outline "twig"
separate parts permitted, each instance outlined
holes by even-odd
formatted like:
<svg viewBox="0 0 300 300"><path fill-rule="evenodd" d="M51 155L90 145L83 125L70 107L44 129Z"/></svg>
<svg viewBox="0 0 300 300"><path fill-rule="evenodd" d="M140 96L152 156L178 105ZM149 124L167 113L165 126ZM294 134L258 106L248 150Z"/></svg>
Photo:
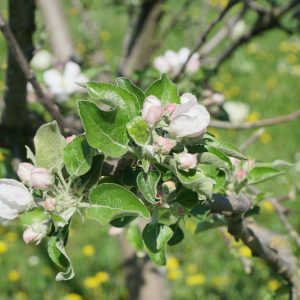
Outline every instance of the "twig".
<svg viewBox="0 0 300 300"><path fill-rule="evenodd" d="M203 32L200 36L194 48L191 52L179 71L176 75L173 81L177 81L181 75L182 74L184 73L186 66L190 60L193 55L194 54L198 51L205 42L209 34L216 25L220 22L230 9L236 2L236 0L232 0L228 2L228 4L221 11L212 21Z"/></svg>
<svg viewBox="0 0 300 300"><path fill-rule="evenodd" d="M0 28L10 48L12 53L19 65L25 76L27 81L31 83L40 101L45 108L64 131L68 131L64 120L59 110L58 106L53 103L51 98L47 96L38 82L35 75L31 69L27 60L22 51L11 30L4 20L2 13L0 11Z"/></svg>
<svg viewBox="0 0 300 300"><path fill-rule="evenodd" d="M253 143L265 132L265 129L263 128L261 128L259 129L254 132L241 144L239 148L242 152L244 151Z"/></svg>
<svg viewBox="0 0 300 300"><path fill-rule="evenodd" d="M271 126L292 121L300 117L300 110L298 110L294 112L289 114L277 117L260 120L252 122L248 122L236 124L231 122L221 121L212 120L210 124L210 127L226 129L248 129L260 127Z"/></svg>

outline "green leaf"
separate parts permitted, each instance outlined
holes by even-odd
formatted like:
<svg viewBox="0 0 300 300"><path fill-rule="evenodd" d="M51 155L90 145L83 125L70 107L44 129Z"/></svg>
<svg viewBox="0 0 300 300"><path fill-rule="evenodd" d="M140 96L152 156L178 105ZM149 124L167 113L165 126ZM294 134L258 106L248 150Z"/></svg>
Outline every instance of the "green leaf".
<svg viewBox="0 0 300 300"><path fill-rule="evenodd" d="M86 139L85 134L77 137L69 144L64 148L64 160L67 171L71 175L81 176L89 171L92 165L93 157L94 153L94 149L89 146Z"/></svg>
<svg viewBox="0 0 300 300"><path fill-rule="evenodd" d="M95 104L99 105L99 108L103 104L107 105L113 109L118 109L122 110L123 114L126 114L129 120L140 114L141 106L136 96L125 89L119 87L112 84L92 82L87 82L86 86L89 96L93 99Z"/></svg>
<svg viewBox="0 0 300 300"><path fill-rule="evenodd" d="M252 184L256 184L267 180L274 177L284 174L285 173L277 169L269 167L253 167L249 172L247 176L247 183L251 185Z"/></svg>
<svg viewBox="0 0 300 300"><path fill-rule="evenodd" d="M201 172L195 170L191 170L187 172L181 170L177 170L176 172L179 180L185 187L194 191L199 195L204 195L210 199L211 199L213 190L213 185L214 187L215 181L214 180L208 177L207 177Z"/></svg>
<svg viewBox="0 0 300 300"><path fill-rule="evenodd" d="M145 97L145 95L143 91L129 80L128 78L122 77L118 77L120 78L116 78L115 80L118 86L122 88L135 95L138 99L141 107L142 107Z"/></svg>
<svg viewBox="0 0 300 300"><path fill-rule="evenodd" d="M74 277L74 271L70 260L65 250L65 245L67 238L66 226L62 231L55 235L50 238L48 242L48 252L49 256L54 263L60 268L64 271L58 273L55 280L60 281L65 280L69 280Z"/></svg>
<svg viewBox="0 0 300 300"><path fill-rule="evenodd" d="M172 238L173 232L171 228L163 224L158 223L154 224L147 224L144 229L142 233L143 243L144 241L145 248L149 256L154 263L159 266L163 266L166 265L165 248L167 242Z"/></svg>
<svg viewBox="0 0 300 300"><path fill-rule="evenodd" d="M215 148L211 146L206 146L207 151L215 155L224 161L228 166L230 170L232 170L233 166L231 161L227 155L226 155L222 152Z"/></svg>
<svg viewBox="0 0 300 300"><path fill-rule="evenodd" d="M34 138L36 165L39 167L43 167L49 169L54 167L58 169L62 168L63 162L63 150L66 145L65 139L60 132L56 121L48 123L41 126L38 130Z"/></svg>
<svg viewBox="0 0 300 300"><path fill-rule="evenodd" d="M128 133L137 145L143 146L149 142L150 136L149 128L147 124L142 118L143 117L137 117L133 119L126 125L126 126Z"/></svg>
<svg viewBox="0 0 300 300"><path fill-rule="evenodd" d="M135 195L131 192L125 188L119 185L112 183L105 183L99 185L92 189L89 198L90 204L91 202L91 207L87 209L88 216L96 220L101 224L107 224L113 217L128 216L140 216L146 218L146 219L150 217L149 212L141 200Z"/></svg>
<svg viewBox="0 0 300 300"><path fill-rule="evenodd" d="M129 242L134 248L137 252L141 252L144 250L144 246L141 233L138 225L136 224L131 224L128 229L127 232L127 238Z"/></svg>
<svg viewBox="0 0 300 300"><path fill-rule="evenodd" d="M211 219L202 221L197 224L197 227L195 233L200 233L207 230L212 229L223 226L227 225L227 223L225 219L223 218L213 218Z"/></svg>
<svg viewBox="0 0 300 300"><path fill-rule="evenodd" d="M135 216L123 216L112 220L111 222L110 220L110 225L111 225L118 228L122 228L129 224L131 222L137 217Z"/></svg>
<svg viewBox="0 0 300 300"><path fill-rule="evenodd" d="M233 157L244 160L247 160L247 158L241 153L237 147L227 142L222 141L218 140L213 140L215 141L208 141L207 143L208 145L213 147L227 155Z"/></svg>
<svg viewBox="0 0 300 300"><path fill-rule="evenodd" d="M175 103L180 103L180 98L177 89L176 85L171 81L169 79L167 75L163 74L160 79L159 79L155 81L151 84L150 85L145 92L145 95L148 96L153 95L157 97L157 98L161 100L162 104Z"/></svg>
<svg viewBox="0 0 300 300"><path fill-rule="evenodd" d="M156 171L157 170L153 170L147 173L141 172L137 177L137 184L140 191L143 195L146 200L152 204L156 202L157 188L158 183L160 179L160 172Z"/></svg>
<svg viewBox="0 0 300 300"><path fill-rule="evenodd" d="M217 192L221 190L224 186L226 182L226 173L223 171L215 167L210 165L206 165L202 164L203 165L199 165L205 176L210 178L214 180L215 182L213 189L213 192Z"/></svg>
<svg viewBox="0 0 300 300"><path fill-rule="evenodd" d="M226 162L218 156L212 153L208 152L205 152L198 155L199 161L201 163L210 165L214 166L219 169L229 172L229 168Z"/></svg>
<svg viewBox="0 0 300 300"><path fill-rule="evenodd" d="M173 233L172 237L171 238L168 242L168 245L173 246L181 242L184 238L184 233L182 229L180 227L178 223L175 223L169 226L172 229Z"/></svg>
<svg viewBox="0 0 300 300"><path fill-rule="evenodd" d="M86 137L89 144L93 147L98 149L106 155L112 157L119 157L127 152L127 145L129 140L127 134L126 129L126 125L129 120L126 114L125 114L119 109L109 112L102 111L93 103L85 101L79 101L79 110L81 119L86 133Z"/></svg>

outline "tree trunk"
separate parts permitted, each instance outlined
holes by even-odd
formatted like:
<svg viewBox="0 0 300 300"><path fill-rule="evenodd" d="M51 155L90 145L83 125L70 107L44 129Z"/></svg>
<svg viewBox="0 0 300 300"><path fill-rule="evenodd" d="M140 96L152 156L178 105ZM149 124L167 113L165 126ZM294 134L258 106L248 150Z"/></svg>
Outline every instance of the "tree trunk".
<svg viewBox="0 0 300 300"><path fill-rule="evenodd" d="M6 76L6 88L4 98L5 106L2 118L2 128L3 132L1 142L12 150L14 156L20 157L24 156L22 152L25 148L24 147L26 137L27 117L28 119L26 98L27 92L27 81L23 73L9 48L8 49L8 66ZM8 5L9 9L9 25L14 35L26 57L30 61L34 49L32 37L35 30L34 16L35 10L35 5L34 0L22 0L14 1L10 0Z"/></svg>

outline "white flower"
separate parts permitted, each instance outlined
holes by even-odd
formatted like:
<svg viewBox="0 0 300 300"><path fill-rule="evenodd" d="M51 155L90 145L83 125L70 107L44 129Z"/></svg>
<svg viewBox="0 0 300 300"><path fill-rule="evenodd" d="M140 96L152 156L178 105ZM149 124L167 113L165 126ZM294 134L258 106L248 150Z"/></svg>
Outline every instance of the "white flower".
<svg viewBox="0 0 300 300"><path fill-rule="evenodd" d="M30 163L20 163L18 166L17 174L19 178L20 178L22 182L27 183L27 184L30 183L30 179L32 171L35 167Z"/></svg>
<svg viewBox="0 0 300 300"><path fill-rule="evenodd" d="M15 180L11 179L0 179L0 223L14 219L18 216L18 214L26 210L30 205L33 201L33 197L27 189L23 184Z"/></svg>
<svg viewBox="0 0 300 300"><path fill-rule="evenodd" d="M187 60L190 54L190 50L189 49L184 47L185 48L181 48L178 52L176 52L172 50L168 50L161 56L155 58L153 62L154 67L161 73L170 73L173 75L177 74ZM194 53L188 62L186 66L186 72L189 74L194 74L200 67L199 53Z"/></svg>
<svg viewBox="0 0 300 300"><path fill-rule="evenodd" d="M44 50L39 50L34 56L31 61L31 66L36 69L43 70L44 70L48 69L51 65L53 60L52 56L48 51Z"/></svg>
<svg viewBox="0 0 300 300"><path fill-rule="evenodd" d="M73 93L81 91L86 91L75 83L80 82L84 82L89 81L85 75L81 74L81 70L79 65L73 62L67 62L65 66L63 73L56 69L51 69L45 72L43 76L44 77L44 81L49 88L50 92L56 96L60 102L61 102L67 99L69 95L73 94Z"/></svg>
<svg viewBox="0 0 300 300"><path fill-rule="evenodd" d="M239 20L234 26L230 35L232 39L233 40L237 40L243 36L247 31L248 27L244 20Z"/></svg>
<svg viewBox="0 0 300 300"><path fill-rule="evenodd" d="M249 106L241 102L239 102L225 101L225 102L223 105L224 110L226 111L229 117L229 120L233 123L240 123L244 121L247 117L249 113Z"/></svg>
<svg viewBox="0 0 300 300"><path fill-rule="evenodd" d="M52 179L50 174L48 170L45 168L34 168L31 173L30 180L31 185L35 188L42 190L45 190L50 187L52 183Z"/></svg>
<svg viewBox="0 0 300 300"><path fill-rule="evenodd" d="M176 144L175 141L171 140L172 139L161 137L163 136L159 136L155 139L154 144L154 149L162 154L169 154L172 149L175 145Z"/></svg>
<svg viewBox="0 0 300 300"><path fill-rule="evenodd" d="M163 109L162 105L160 101L157 97L151 95L146 98L143 105L142 113L142 117L150 126L154 126L161 118L163 114Z"/></svg>
<svg viewBox="0 0 300 300"><path fill-rule="evenodd" d="M182 95L181 100L184 104L178 105L170 117L171 121L170 126L170 133L178 138L185 138L183 137L194 138L199 137L204 134L209 124L210 120L210 115L204 106L198 104L195 97L191 94L187 93Z"/></svg>

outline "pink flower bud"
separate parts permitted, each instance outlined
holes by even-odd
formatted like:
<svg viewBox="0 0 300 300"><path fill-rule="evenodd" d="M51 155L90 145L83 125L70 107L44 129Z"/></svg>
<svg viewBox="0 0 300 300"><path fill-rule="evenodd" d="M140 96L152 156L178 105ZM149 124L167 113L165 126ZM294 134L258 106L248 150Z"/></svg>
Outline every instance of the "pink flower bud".
<svg viewBox="0 0 300 300"><path fill-rule="evenodd" d="M175 110L176 106L176 104L174 103L169 103L171 104L167 104L164 108L165 113L169 115L171 115L174 110Z"/></svg>
<svg viewBox="0 0 300 300"><path fill-rule="evenodd" d="M76 137L76 135L71 135L73 136L69 136L65 138L65 141L68 143L66 144L70 144Z"/></svg>
<svg viewBox="0 0 300 300"><path fill-rule="evenodd" d="M170 153L171 149L175 146L175 142L172 140L168 138L165 138L160 136L156 138L154 144L154 149L162 154L166 154Z"/></svg>
<svg viewBox="0 0 300 300"><path fill-rule="evenodd" d="M163 114L163 109L160 101L157 97L153 96L148 96L145 100L142 111L142 117L151 127L155 125L155 124L159 122Z"/></svg>
<svg viewBox="0 0 300 300"><path fill-rule="evenodd" d="M179 168L185 170L195 169L197 165L197 154L184 153L180 153L177 157L179 165Z"/></svg>
<svg viewBox="0 0 300 300"><path fill-rule="evenodd" d="M27 244L31 243L35 243L35 245L38 245L41 241L47 234L48 230L48 226L46 222L41 222L43 223L36 223L31 225L27 227L23 233L23 241Z"/></svg>
<svg viewBox="0 0 300 300"><path fill-rule="evenodd" d="M22 182L28 183L30 180L31 173L34 168L34 166L30 163L20 163L18 166L17 174L19 178L20 178Z"/></svg>
<svg viewBox="0 0 300 300"><path fill-rule="evenodd" d="M162 184L162 188L165 193L169 194L175 191L176 189L176 185L174 181L170 180L167 181Z"/></svg>
<svg viewBox="0 0 300 300"><path fill-rule="evenodd" d="M51 197L49 198L47 198L44 203L45 210L49 212L51 212L55 210L56 203L56 199Z"/></svg>
<svg viewBox="0 0 300 300"><path fill-rule="evenodd" d="M46 168L36 168L32 171L31 175L30 180L31 178L31 183L33 187L38 189L45 190L52 184L52 180L51 176L49 172Z"/></svg>
<svg viewBox="0 0 300 300"><path fill-rule="evenodd" d="M243 168L241 168L237 170L235 174L236 177L238 182L240 182L246 177L247 173Z"/></svg>

